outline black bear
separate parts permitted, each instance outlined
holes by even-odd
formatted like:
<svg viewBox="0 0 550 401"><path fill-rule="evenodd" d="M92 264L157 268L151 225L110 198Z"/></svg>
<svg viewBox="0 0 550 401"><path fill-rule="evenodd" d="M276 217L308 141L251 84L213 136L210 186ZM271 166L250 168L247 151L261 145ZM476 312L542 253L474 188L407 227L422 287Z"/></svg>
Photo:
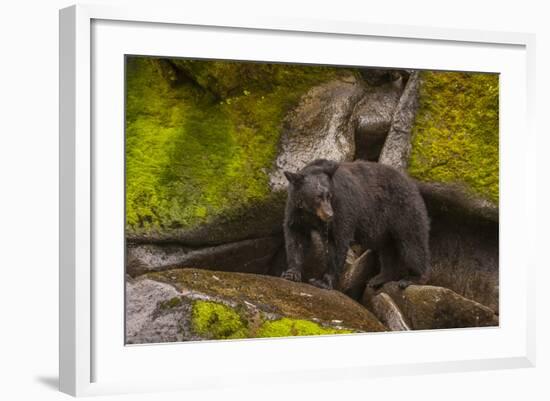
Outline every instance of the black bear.
<svg viewBox="0 0 550 401"><path fill-rule="evenodd" d="M296 173L285 172L289 184L285 215L284 232L288 267L281 277L294 281L301 281L304 258L310 244L312 230L317 230L327 240L329 260L328 267L322 280L312 280L311 284L332 289L344 265L348 248L353 240L359 243L365 248L378 251L381 271L368 282L369 287L377 288L389 281L398 281L402 289L413 283L424 284L428 280L430 272L429 247L429 220L423 199L415 182L404 174L391 167L374 162L360 161L339 163L318 158Z"/></svg>

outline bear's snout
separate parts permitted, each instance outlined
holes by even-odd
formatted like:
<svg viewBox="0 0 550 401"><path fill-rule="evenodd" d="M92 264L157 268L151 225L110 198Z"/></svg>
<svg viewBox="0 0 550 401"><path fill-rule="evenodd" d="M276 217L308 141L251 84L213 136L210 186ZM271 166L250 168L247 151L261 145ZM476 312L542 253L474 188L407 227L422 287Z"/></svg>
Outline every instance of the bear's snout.
<svg viewBox="0 0 550 401"><path fill-rule="evenodd" d="M322 202L320 206L316 209L316 213L319 218L323 221L326 222L330 222L332 219L334 214L333 211L331 204L328 202Z"/></svg>

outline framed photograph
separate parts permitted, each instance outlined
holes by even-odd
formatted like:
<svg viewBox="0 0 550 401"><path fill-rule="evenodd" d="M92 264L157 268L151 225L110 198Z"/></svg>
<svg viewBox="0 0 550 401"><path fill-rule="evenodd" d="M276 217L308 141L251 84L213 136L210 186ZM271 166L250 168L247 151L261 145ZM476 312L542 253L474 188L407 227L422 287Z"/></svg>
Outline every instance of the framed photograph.
<svg viewBox="0 0 550 401"><path fill-rule="evenodd" d="M137 8L118 9L102 6L73 6L60 11L60 391L80 395L195 389L276 381L317 380L533 366L535 356L533 270L535 139L531 127L534 78L534 36L525 34L374 25L356 22L310 21L243 16L241 20Z"/></svg>

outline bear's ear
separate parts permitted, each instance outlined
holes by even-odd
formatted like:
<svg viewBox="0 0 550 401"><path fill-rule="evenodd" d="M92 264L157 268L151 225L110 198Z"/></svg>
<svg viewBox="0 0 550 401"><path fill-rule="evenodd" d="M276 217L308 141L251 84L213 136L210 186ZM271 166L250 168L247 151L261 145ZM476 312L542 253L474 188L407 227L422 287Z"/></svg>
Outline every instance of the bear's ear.
<svg viewBox="0 0 550 401"><path fill-rule="evenodd" d="M339 163L335 162L336 161L325 160L322 165L322 171L328 175L330 178L333 175L339 166Z"/></svg>
<svg viewBox="0 0 550 401"><path fill-rule="evenodd" d="M295 185L301 184L303 181L304 177L302 174L298 173L294 173L287 171L284 172L284 173L286 177L289 182Z"/></svg>

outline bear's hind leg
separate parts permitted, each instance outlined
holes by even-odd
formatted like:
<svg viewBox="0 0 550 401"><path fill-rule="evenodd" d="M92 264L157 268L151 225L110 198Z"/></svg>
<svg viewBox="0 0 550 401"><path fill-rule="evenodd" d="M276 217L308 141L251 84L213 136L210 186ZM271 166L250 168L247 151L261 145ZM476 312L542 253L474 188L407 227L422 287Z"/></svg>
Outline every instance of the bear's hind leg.
<svg viewBox="0 0 550 401"><path fill-rule="evenodd" d="M422 285L426 284L429 278L430 274L429 249L427 244L420 244L413 242L403 242L400 251L402 262L406 268L405 274L399 282L399 287L403 289L407 288L409 285L414 284Z"/></svg>
<svg viewBox="0 0 550 401"><path fill-rule="evenodd" d="M400 259L398 256L397 249L391 244L387 244L379 251L380 263L380 273L369 280L368 285L370 288L377 289L384 285L385 283L396 280L403 275L401 273L404 266L401 266Z"/></svg>

